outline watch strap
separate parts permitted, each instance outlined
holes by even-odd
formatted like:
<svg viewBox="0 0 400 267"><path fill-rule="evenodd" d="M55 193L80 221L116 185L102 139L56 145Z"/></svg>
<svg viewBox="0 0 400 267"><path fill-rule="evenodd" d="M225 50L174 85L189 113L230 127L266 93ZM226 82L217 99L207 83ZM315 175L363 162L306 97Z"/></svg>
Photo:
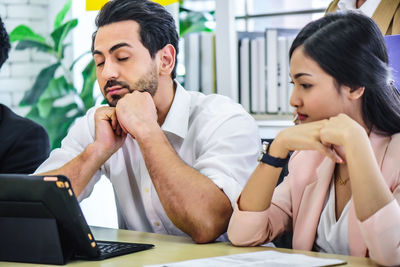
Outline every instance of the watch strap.
<svg viewBox="0 0 400 267"><path fill-rule="evenodd" d="M276 168L281 168L285 166L288 162L290 158L290 154L285 158L284 159L271 156L270 154L269 156L269 149L271 144L267 143L268 142L263 142L263 149L264 151L261 158L260 157L260 161L271 166L278 167Z"/></svg>

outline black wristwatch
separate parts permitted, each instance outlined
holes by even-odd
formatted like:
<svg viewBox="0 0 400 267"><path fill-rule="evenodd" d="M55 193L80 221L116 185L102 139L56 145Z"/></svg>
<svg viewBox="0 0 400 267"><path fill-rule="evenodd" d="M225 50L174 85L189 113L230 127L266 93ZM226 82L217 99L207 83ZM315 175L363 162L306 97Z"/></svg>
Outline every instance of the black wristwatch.
<svg viewBox="0 0 400 267"><path fill-rule="evenodd" d="M270 155L269 154L269 149L271 144L265 141L263 141L263 152L259 159L259 161L260 161L271 166L278 167L276 168L281 168L285 166L289 160L290 158L290 152L287 157L283 159L281 158L274 157Z"/></svg>

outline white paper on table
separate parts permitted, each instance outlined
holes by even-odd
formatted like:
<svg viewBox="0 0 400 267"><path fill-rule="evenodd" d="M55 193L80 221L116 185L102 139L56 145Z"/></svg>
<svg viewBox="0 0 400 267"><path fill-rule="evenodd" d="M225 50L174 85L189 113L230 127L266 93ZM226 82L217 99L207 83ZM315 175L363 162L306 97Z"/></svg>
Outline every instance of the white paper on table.
<svg viewBox="0 0 400 267"><path fill-rule="evenodd" d="M341 265L346 263L346 261L336 259L320 258L298 254L283 253L275 251L261 251L255 252L207 258L198 259L162 264L150 265L146 265L142 267L181 267L185 266L196 267L212 266L227 267L266 267L270 266L277 267L281 267L330 266Z"/></svg>

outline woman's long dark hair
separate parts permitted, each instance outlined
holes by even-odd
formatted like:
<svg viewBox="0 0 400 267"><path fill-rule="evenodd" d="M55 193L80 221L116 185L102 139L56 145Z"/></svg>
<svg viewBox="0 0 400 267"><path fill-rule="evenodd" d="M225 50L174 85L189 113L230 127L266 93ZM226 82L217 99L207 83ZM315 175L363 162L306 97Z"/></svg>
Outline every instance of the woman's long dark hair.
<svg viewBox="0 0 400 267"><path fill-rule="evenodd" d="M306 55L318 63L321 68L335 79L338 84L347 86L354 90L360 87L366 87L362 98L362 115L367 127L374 130L383 135L390 135L400 132L400 93L395 87L388 66L388 55L382 33L372 19L360 14L350 12L330 14L310 23L303 28L294 40L289 53L290 59L296 47L303 46Z"/></svg>

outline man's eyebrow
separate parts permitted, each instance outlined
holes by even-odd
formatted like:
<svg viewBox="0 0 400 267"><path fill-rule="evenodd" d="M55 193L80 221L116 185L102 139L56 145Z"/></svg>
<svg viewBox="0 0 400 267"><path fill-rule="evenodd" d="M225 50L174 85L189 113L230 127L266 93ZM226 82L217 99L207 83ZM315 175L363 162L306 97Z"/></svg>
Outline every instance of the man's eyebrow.
<svg viewBox="0 0 400 267"><path fill-rule="evenodd" d="M125 46L129 47L133 47L129 44L127 43L119 43L115 45L109 49L109 53L111 54L112 53L116 50L120 48Z"/></svg>
<svg viewBox="0 0 400 267"><path fill-rule="evenodd" d="M313 76L311 74L305 73L298 73L294 75L294 79L297 79L301 77L302 76Z"/></svg>
<svg viewBox="0 0 400 267"><path fill-rule="evenodd" d="M97 54L98 55L103 55L103 53L98 50L93 50L92 54L93 56Z"/></svg>
<svg viewBox="0 0 400 267"><path fill-rule="evenodd" d="M126 47L133 47L129 44L124 42L125 43L119 43L110 48L109 51L110 54L114 52L116 50L122 47L128 46ZM93 50L92 55L97 55L95 54L102 55L104 54L101 51L97 50Z"/></svg>

